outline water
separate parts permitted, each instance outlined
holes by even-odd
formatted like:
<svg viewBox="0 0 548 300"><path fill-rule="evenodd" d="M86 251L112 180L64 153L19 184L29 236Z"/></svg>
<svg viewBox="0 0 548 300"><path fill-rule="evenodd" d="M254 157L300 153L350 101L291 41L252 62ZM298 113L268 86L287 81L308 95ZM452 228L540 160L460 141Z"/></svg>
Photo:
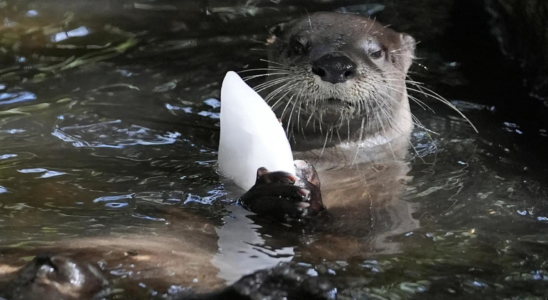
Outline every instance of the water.
<svg viewBox="0 0 548 300"><path fill-rule="evenodd" d="M331 252L319 252L314 247L336 235L299 227L289 227L252 217L225 197L225 190L214 168L219 128L219 89L225 71L264 66L262 45L267 27L302 14L303 10L329 10L362 2L256 1L261 8L251 10L244 1L71 1L1 1L2 24L0 87L0 265L19 267L39 252L78 254L100 264L115 285L126 290L117 292L117 299L150 299L185 286L203 290L221 287L252 271L290 260L310 265L311 273L341 281L340 298L374 295L379 299L541 299L546 297L548 208L545 160L533 145L546 145L547 129L535 121L523 125L492 108L489 99L479 102L473 97L451 98L455 90L470 91L457 68L430 52L434 59L421 62L439 67L428 72L416 67L417 78L435 87L449 86L448 95L481 131L477 135L466 122L441 105L431 103L437 114L413 108L426 127L440 133L434 136L416 128L413 139L416 151L410 151L409 181L395 206L380 209L363 238L353 257L336 251L335 243ZM406 210L408 224L391 220L390 211Z"/></svg>

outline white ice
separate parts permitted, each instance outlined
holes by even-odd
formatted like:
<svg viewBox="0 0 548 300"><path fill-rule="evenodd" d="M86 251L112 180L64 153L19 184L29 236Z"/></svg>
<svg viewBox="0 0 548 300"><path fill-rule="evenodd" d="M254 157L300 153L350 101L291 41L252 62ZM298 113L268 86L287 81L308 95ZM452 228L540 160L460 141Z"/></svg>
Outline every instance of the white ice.
<svg viewBox="0 0 548 300"><path fill-rule="evenodd" d="M273 112L266 102L233 71L226 73L221 90L221 115L220 142L218 156L218 167L221 174L233 180L238 186L247 191L255 184L257 168L264 167L271 171L283 171L295 174L291 149L286 135L281 125Z"/></svg>

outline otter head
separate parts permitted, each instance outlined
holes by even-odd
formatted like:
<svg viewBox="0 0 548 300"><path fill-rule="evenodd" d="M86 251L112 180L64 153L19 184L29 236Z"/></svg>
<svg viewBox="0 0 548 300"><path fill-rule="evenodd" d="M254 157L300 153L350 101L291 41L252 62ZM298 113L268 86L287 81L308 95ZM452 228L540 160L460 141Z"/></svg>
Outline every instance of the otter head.
<svg viewBox="0 0 548 300"><path fill-rule="evenodd" d="M274 109L282 109L283 118L294 120L297 115L300 121L292 122L297 126L308 124L307 120L339 126L357 122L365 134L379 132L382 127L391 127L402 107L409 111L405 89L405 79L414 55L415 40L410 36L385 27L371 19L359 16L334 13L316 13L273 28L274 37L270 39L270 74L276 77L263 85L274 89L265 99L274 103Z"/></svg>

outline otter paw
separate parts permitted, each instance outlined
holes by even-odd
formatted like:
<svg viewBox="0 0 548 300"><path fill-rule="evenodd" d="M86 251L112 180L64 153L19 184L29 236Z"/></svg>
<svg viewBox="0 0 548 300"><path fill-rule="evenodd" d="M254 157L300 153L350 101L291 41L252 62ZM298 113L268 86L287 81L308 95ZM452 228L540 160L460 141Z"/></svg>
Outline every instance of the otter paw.
<svg viewBox="0 0 548 300"><path fill-rule="evenodd" d="M270 172L265 168L259 168L257 172L257 179L255 185L239 199L241 204L249 210L260 215L265 215L273 217L277 219L302 219L308 216L310 212L311 191L310 190L296 184L300 179L294 175L284 172Z"/></svg>

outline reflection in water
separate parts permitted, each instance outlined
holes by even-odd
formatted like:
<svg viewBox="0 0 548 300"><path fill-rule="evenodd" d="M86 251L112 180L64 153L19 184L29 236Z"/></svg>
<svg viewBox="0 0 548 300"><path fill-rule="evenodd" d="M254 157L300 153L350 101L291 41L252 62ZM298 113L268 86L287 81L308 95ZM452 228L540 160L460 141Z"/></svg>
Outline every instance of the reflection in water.
<svg viewBox="0 0 548 300"><path fill-rule="evenodd" d="M372 243L376 249L383 249L379 251L385 254L396 254L402 252L400 242L392 241L391 242L390 237L411 233L416 229L420 228L419 221L411 216L418 210L418 205L414 205L404 200L397 200L387 209L388 217L382 221L393 225L391 225L388 230L383 230L375 233L372 238Z"/></svg>
<svg viewBox="0 0 548 300"><path fill-rule="evenodd" d="M437 114L416 109L417 118L438 136L416 128L406 164L364 166L364 182L350 182L343 190L336 180L345 177L334 169L326 171L322 180L334 219L306 227L280 225L250 215L239 207L225 203L225 190L215 170L217 144L220 82L226 71L264 67L265 52L261 43L271 25L305 13L302 1L257 1L257 9L242 8L246 1L160 1L143 4L132 1L5 1L0 4L4 20L0 43L4 53L0 87L0 264L18 266L40 251L75 252L101 264L108 276L125 289L118 299L148 299L163 296L172 286L209 288L218 287L252 271L289 260L310 266L319 275L344 281L350 288L339 293L340 298L416 299L420 297L435 299L470 299L479 294L484 298L537 299L545 294L548 197L545 169L523 144L546 141L547 128L529 128L514 120L499 120L495 109L464 101L453 102L481 129L478 136L459 118L438 105L430 104ZM338 8L336 2L309 1L306 10ZM346 1L346 11L376 9L362 6L362 1ZM455 69L436 72L451 79ZM360 197L348 198L348 191L360 193Z"/></svg>
<svg viewBox="0 0 548 300"><path fill-rule="evenodd" d="M53 43L54 42L60 42L72 37L80 37L85 36L89 34L89 29L83 26L78 28L65 32L56 33L52 38Z"/></svg>
<svg viewBox="0 0 548 300"><path fill-rule="evenodd" d="M53 136L57 137L63 141L71 143L75 147L104 148L122 148L133 145L155 145L172 144L176 142L180 134L176 132L169 132L163 135L156 133L152 130L141 126L133 125L123 125L121 120L114 120L95 124L74 126L59 127L52 132ZM59 119L64 120L66 116L60 116Z"/></svg>
<svg viewBox="0 0 548 300"><path fill-rule="evenodd" d="M274 267L281 262L291 261L295 253L292 247L285 247L281 249L273 249L269 247L265 247L265 242L258 230L260 226L256 225L246 216L251 214L240 206L228 206L229 215L223 218L224 223L222 227L216 229L219 239L218 241L219 251L212 260L212 264L220 270L218 277L226 281L227 284L232 284L244 275L250 274L258 270Z"/></svg>
<svg viewBox="0 0 548 300"><path fill-rule="evenodd" d="M0 105L13 104L26 101L32 100L36 100L36 95L32 93L28 92L18 92L16 93L1 93L0 96Z"/></svg>
<svg viewBox="0 0 548 300"><path fill-rule="evenodd" d="M23 173L42 173L42 175L38 178L47 178L64 175L64 174L68 174L64 172L53 171L42 168L34 168L32 169L24 169L18 170L18 172Z"/></svg>

